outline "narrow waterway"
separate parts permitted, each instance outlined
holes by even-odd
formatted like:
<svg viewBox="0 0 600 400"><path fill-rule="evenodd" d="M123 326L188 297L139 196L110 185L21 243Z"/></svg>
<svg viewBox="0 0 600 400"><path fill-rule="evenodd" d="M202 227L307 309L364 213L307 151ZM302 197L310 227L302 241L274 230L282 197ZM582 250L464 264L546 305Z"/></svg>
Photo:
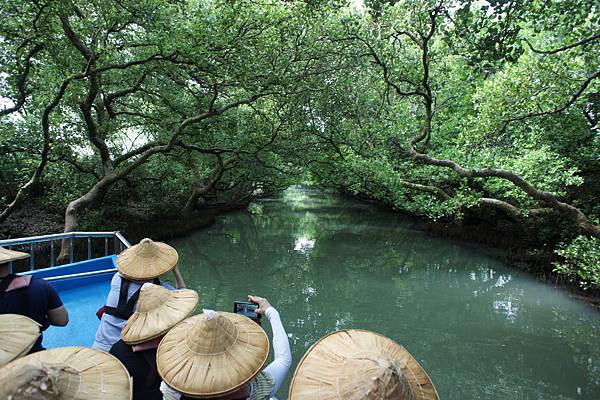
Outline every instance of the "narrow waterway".
<svg viewBox="0 0 600 400"><path fill-rule="evenodd" d="M312 189L294 187L274 198L263 200L251 205L250 212L227 213L213 226L173 242L180 255L180 266L189 286L201 293L201 307L231 311L233 300L244 300L248 292L267 297L280 312L292 345L293 367L278 397L285 400L293 370L308 347L326 333L342 328L364 328L385 334L405 346L429 373L443 399L600 399L600 313L585 303L569 298L567 292L539 282L533 277L502 264L477 249L434 237L418 230L402 216Z"/></svg>

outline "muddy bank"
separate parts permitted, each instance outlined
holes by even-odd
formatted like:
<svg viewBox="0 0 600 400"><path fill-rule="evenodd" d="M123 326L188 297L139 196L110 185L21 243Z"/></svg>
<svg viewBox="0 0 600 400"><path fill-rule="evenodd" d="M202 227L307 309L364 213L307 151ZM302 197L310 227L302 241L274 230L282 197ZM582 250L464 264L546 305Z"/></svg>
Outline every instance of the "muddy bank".
<svg viewBox="0 0 600 400"><path fill-rule="evenodd" d="M165 241L188 234L193 231L211 225L219 214L232 210L245 208L246 204L239 204L203 209L198 211L191 216L185 218L177 216L154 217L140 212L135 209L112 211L104 211L100 222L93 226L88 222L79 230L86 231L121 231L131 243L136 243L143 238L149 237L155 240ZM36 203L29 203L23 208L17 211L7 219L4 223L0 224L0 239L5 239L61 233L64 229L64 213Z"/></svg>
<svg viewBox="0 0 600 400"><path fill-rule="evenodd" d="M62 232L64 228L64 216L37 202L29 202L9 216L7 220L0 224L0 239L5 239L34 236L53 234Z"/></svg>
<svg viewBox="0 0 600 400"><path fill-rule="evenodd" d="M145 238L151 238L154 240L167 241L174 238L184 236L194 231L210 225L214 222L216 217L222 211L210 209L199 212L189 218L171 217L159 218L151 220L133 220L125 221L121 220L120 229L131 243L136 243Z"/></svg>
<svg viewBox="0 0 600 400"><path fill-rule="evenodd" d="M79 231L101 231L106 232L121 231L130 242L134 244L147 237L160 241L165 241L185 235L212 224L217 216L228 211L245 207L243 204L238 206L216 207L200 210L188 217L154 217L147 215L135 208L125 210L95 211L90 214L97 214L93 219L82 218L85 224ZM0 239L18 238L54 234L64 232L64 212L58 212L42 205L30 203L12 215L0 226ZM18 245L12 249L29 253L33 252L36 269L52 265L63 265L70 262L75 262L117 253L121 251L117 241L100 238L89 241L82 239L70 240L67 245L72 246L72 260L67 256L63 258L58 257L61 241L55 242L55 256L51 260L51 242L39 243L32 247L28 245ZM30 258L13 263L13 272L25 272L31 269ZM102 213L102 218L98 219L98 213ZM98 221L96 225L90 224L94 221Z"/></svg>

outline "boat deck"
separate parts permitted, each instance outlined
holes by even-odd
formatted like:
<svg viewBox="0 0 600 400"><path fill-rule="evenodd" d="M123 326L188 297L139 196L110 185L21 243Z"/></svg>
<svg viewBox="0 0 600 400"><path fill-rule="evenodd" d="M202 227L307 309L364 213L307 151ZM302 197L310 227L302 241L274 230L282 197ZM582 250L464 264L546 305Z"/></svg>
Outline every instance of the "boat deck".
<svg viewBox="0 0 600 400"><path fill-rule="evenodd" d="M95 314L99 307L103 306L110 289L110 280L115 272L110 270L116 268L116 256L109 256L102 258L76 263L63 267L56 267L35 271L31 274L39 277L74 276L57 279L50 277L52 283L57 290L63 302L69 313L69 324L64 327L51 326L44 333L43 345L47 348L78 345L83 346L92 346L99 321ZM105 274L81 275L92 271L107 270Z"/></svg>

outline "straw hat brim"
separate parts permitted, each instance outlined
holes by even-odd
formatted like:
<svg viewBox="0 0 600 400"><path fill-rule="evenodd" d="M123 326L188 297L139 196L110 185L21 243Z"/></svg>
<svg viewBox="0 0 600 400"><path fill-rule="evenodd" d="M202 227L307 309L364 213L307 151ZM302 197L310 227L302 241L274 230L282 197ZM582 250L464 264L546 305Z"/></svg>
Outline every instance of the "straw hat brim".
<svg viewBox="0 0 600 400"><path fill-rule="evenodd" d="M300 361L291 381L289 392L289 400L296 400L313 398L323 400L336 400L340 398L340 390L338 386L340 382L357 380L356 373L343 368L346 360L355 358L359 355L366 355L380 358L384 357L400 367L404 376L408 381L415 396L414 400L439 400L438 394L429 376L412 355L402 346L385 336L365 330L342 330L328 334L311 346Z"/></svg>
<svg viewBox="0 0 600 400"><path fill-rule="evenodd" d="M120 274L127 279L132 280L148 280L156 278L172 270L178 264L178 253L174 248L164 243L158 242L152 242L152 245L157 247L157 253L151 257L141 254L139 244L126 249L117 256L117 269Z"/></svg>
<svg viewBox="0 0 600 400"><path fill-rule="evenodd" d="M2 247L0 247L0 264L4 264L13 261L29 258L30 256L28 253L17 251L6 249Z"/></svg>
<svg viewBox="0 0 600 400"><path fill-rule="evenodd" d="M158 307L146 312L140 312L136 311L128 320L122 332L122 338L125 343L133 345L154 339L163 335L179 323L191 315L194 311L199 299L198 294L192 290L177 290L173 291L169 291L169 299Z"/></svg>
<svg viewBox="0 0 600 400"><path fill-rule="evenodd" d="M269 340L264 330L257 324L248 318L234 313L219 312L220 315L230 320L237 328L238 334L233 343L226 351L214 354L204 354L196 352L189 347L187 341L187 334L197 321L205 315L200 314L187 319L169 331L166 336L162 339L157 352L157 365L159 374L169 386L188 397L199 398L209 398L223 396L234 392L247 384L260 373L268 357L269 349Z"/></svg>
<svg viewBox="0 0 600 400"><path fill-rule="evenodd" d="M28 353L39 338L41 325L35 321L25 316L17 314L0 314L0 341L0 367Z"/></svg>
<svg viewBox="0 0 600 400"><path fill-rule="evenodd" d="M60 394L55 399L64 400L132 399L132 382L128 371L118 359L108 353L89 348L79 347L63 347L34 353L14 361L0 369L0 398L8 398L12 395L14 400L29 399L21 394L15 394L15 390L20 387L31 387L35 382L29 379L32 371L52 371L47 376L52 376L55 387ZM41 376L38 372L35 378L40 378Z"/></svg>

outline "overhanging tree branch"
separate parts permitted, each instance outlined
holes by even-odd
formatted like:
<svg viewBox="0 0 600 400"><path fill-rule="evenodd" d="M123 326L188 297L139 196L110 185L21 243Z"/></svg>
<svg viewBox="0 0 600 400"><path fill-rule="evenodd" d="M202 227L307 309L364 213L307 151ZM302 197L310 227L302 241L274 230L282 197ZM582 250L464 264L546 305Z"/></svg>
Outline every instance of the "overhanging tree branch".
<svg viewBox="0 0 600 400"><path fill-rule="evenodd" d="M574 43L556 49L550 50L543 50L535 49L532 45L527 38L523 38L523 39L531 50L536 53L541 54L549 55L554 54L574 48L579 46L584 45L600 38L600 34L596 34L591 36Z"/></svg>
<svg viewBox="0 0 600 400"><path fill-rule="evenodd" d="M584 213L577 208L566 203L559 201L554 194L536 188L519 175L509 171L494 169L468 170L452 160L440 160L425 154L420 153L412 146L411 151L412 157L416 160L427 164L452 169L462 177L469 178L477 177L482 178L496 177L510 182L524 191L529 196L569 217L573 220L582 232L586 234L600 239L600 228L591 223Z"/></svg>
<svg viewBox="0 0 600 400"><path fill-rule="evenodd" d="M140 166L148 161L150 157L156 154L169 152L182 141L178 140L187 127L223 113L230 109L254 102L258 99L275 93L271 91L264 91L240 100L235 101L214 110L214 101L210 101L209 110L186 119L179 124L173 131L171 137L167 143L161 144L156 144L152 146L145 146L143 151L133 150L127 158L121 160L121 162L128 158L130 158L134 155L138 156L136 159L115 174L114 178L117 179L128 174Z"/></svg>
<svg viewBox="0 0 600 400"><path fill-rule="evenodd" d="M592 82L600 76L600 70L590 74L572 95L569 98L565 103L551 110L529 113L509 118L503 122L498 130L498 134L503 134L506 130L510 123L540 116L546 116L560 113L564 111L576 102Z"/></svg>

